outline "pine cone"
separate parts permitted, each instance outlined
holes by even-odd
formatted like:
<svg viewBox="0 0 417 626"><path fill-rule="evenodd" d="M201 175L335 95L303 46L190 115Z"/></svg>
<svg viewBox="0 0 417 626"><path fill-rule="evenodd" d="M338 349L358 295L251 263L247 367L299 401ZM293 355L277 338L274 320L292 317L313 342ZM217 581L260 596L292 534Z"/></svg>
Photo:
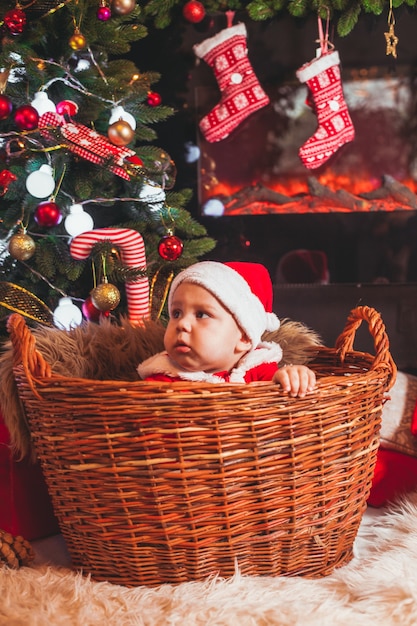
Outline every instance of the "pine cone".
<svg viewBox="0 0 417 626"><path fill-rule="evenodd" d="M31 546L22 536L13 536L6 531L0 530L0 562L2 562L9 566L10 568L17 569L22 566L28 565L34 560L34 554Z"/></svg>

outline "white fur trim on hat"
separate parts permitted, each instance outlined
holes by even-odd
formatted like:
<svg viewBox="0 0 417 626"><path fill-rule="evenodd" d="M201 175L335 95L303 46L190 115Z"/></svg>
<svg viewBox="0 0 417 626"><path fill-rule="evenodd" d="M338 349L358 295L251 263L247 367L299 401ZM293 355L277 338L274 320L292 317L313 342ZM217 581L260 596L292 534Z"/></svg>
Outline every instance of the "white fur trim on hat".
<svg viewBox="0 0 417 626"><path fill-rule="evenodd" d="M267 312L261 301L252 291L248 283L238 272L223 263L212 261L202 261L186 268L176 276L172 284L168 298L168 308L170 315L173 295L180 284L187 282L202 286L218 299L223 306L230 312L239 326L245 333L250 340L254 348L258 346L265 331L277 330L280 324L277 316L273 313Z"/></svg>

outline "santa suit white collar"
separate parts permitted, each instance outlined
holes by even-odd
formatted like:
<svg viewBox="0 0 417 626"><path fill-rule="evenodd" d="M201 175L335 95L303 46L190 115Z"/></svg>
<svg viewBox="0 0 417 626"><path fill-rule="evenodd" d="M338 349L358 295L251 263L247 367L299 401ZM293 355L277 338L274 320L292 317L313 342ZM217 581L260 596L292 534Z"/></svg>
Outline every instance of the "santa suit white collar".
<svg viewBox="0 0 417 626"><path fill-rule="evenodd" d="M174 378L180 378L181 380L217 383L222 383L226 382L224 377L202 371L197 371L191 372L183 369L174 361L169 357L166 350L153 356L144 361L138 366L137 370L141 379L145 379L156 374L162 374ZM245 374L250 370L262 364L269 363L279 363L282 358L282 350L278 343L272 342L261 342L255 350L251 350L240 360L238 364L230 373L228 378L228 382L242 383L245 382Z"/></svg>

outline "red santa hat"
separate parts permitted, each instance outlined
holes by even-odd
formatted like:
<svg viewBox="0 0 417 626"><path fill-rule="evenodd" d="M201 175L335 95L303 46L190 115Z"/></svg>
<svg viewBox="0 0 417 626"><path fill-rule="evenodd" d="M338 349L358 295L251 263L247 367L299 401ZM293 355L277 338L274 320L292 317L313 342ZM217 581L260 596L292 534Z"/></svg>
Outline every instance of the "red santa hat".
<svg viewBox="0 0 417 626"><path fill-rule="evenodd" d="M268 270L260 263L234 262L222 263L214 261L203 261L190 266L178 274L173 281L168 298L168 308L171 315L171 305L173 296L178 286L185 282L196 284L203 287L213 294L231 314L239 326L251 341L253 347L258 346L265 331L278 330L280 323L278 317L272 312L273 296L272 282Z"/></svg>

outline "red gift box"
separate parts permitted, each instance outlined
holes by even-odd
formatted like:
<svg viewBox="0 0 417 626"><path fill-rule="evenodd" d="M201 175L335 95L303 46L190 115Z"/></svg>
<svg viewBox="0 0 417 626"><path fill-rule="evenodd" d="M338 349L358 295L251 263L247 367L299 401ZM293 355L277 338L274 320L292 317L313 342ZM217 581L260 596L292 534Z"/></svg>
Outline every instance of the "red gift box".
<svg viewBox="0 0 417 626"><path fill-rule="evenodd" d="M380 507L396 500L406 493L417 489L417 458L389 449L385 449L380 446L377 455L377 461L374 473L372 485L369 497L367 501L369 505L376 507Z"/></svg>
<svg viewBox="0 0 417 626"><path fill-rule="evenodd" d="M25 458L19 461L15 458L11 450L9 433L0 414L0 529L10 533L15 536L20 535L29 541L60 533L59 528L39 463L34 463L30 458Z"/></svg>

